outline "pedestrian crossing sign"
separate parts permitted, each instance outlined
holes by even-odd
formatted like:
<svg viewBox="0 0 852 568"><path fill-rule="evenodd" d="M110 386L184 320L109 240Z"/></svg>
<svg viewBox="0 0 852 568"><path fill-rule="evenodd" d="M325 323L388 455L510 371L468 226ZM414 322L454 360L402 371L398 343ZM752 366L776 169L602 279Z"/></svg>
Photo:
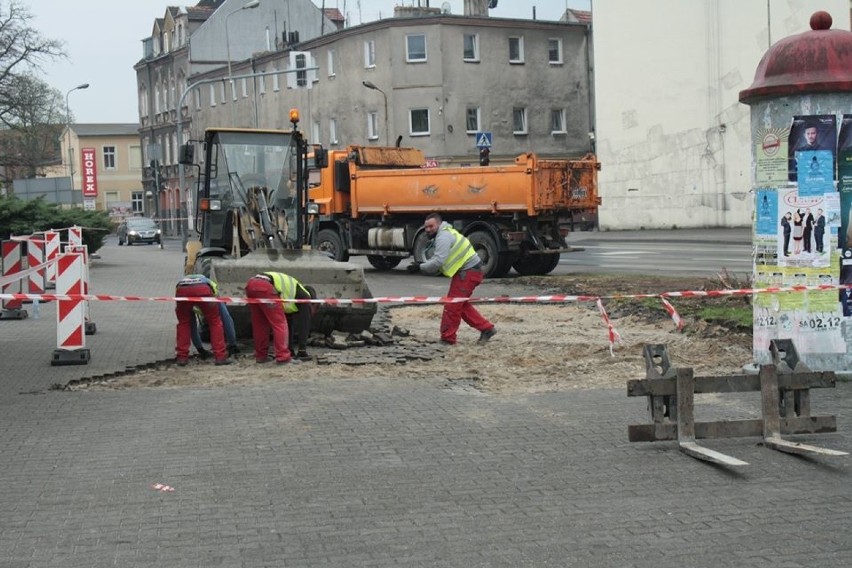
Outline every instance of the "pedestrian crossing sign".
<svg viewBox="0 0 852 568"><path fill-rule="evenodd" d="M492 147L492 132L477 132L476 137L476 148L488 148Z"/></svg>

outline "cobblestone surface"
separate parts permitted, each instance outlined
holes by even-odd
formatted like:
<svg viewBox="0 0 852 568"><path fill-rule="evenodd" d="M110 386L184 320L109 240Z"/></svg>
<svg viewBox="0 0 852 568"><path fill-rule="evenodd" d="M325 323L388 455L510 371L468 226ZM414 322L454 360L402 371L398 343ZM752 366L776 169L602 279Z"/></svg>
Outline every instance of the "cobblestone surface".
<svg viewBox="0 0 852 568"><path fill-rule="evenodd" d="M460 381L407 379L402 365L398 380L320 376L266 386L69 392L48 392L49 385L173 356L172 305L100 303L91 307L99 332L90 338L92 361L85 367L49 367L55 323L49 320L50 306L42 306L40 319L0 323L0 355L4 364L0 393L0 567L199 566L384 566L847 567L852 563L852 497L849 458L807 459L773 452L752 439L712 441L707 445L751 463L736 472L692 460L667 443L628 444L627 425L646 421L645 401L627 398L624 390L573 391L508 397L485 394ZM151 248L105 247L101 264L92 267L93 290L106 293L168 295L180 269L181 255ZM813 394L813 413L838 415L838 433L796 439L837 449L852 451L852 385L845 383ZM719 396L696 406L699 418L734 417L759 411L758 398ZM172 493L152 489L158 482L175 488Z"/></svg>

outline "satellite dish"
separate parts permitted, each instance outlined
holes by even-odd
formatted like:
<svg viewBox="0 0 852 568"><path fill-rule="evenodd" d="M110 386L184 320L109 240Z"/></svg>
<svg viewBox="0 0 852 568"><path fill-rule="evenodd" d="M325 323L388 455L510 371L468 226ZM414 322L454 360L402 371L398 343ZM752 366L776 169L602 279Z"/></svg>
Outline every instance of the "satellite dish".
<svg viewBox="0 0 852 568"><path fill-rule="evenodd" d="M448 2L444 2L441 7L441 13L444 14L451 14L451 4Z"/></svg>

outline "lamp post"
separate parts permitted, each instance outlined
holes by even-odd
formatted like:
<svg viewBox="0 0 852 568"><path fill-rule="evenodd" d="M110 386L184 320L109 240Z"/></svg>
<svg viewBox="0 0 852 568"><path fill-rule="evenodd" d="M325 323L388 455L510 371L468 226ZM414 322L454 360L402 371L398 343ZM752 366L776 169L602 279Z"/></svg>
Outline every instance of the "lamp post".
<svg viewBox="0 0 852 568"><path fill-rule="evenodd" d="M251 0L239 8L236 9L226 15L225 20L226 49L227 53L228 74L229 80L232 78L231 62L229 38L228 27L229 18L236 13L244 10L256 8L260 5L260 0Z"/></svg>
<svg viewBox="0 0 852 568"><path fill-rule="evenodd" d="M73 150L71 147L71 134L70 130L71 118L71 113L69 103L69 96L72 91L86 89L90 86L87 82L68 90L65 97L66 101L66 128L68 139L67 149L68 155L68 165L67 169L71 182L71 190L74 191L74 179L73 158Z"/></svg>
<svg viewBox="0 0 852 568"><path fill-rule="evenodd" d="M382 94L384 101L385 126L386 136L386 145L390 146L389 133L389 125L388 106L387 97L385 92L370 81L365 80L361 82L363 86L369 89L378 91Z"/></svg>

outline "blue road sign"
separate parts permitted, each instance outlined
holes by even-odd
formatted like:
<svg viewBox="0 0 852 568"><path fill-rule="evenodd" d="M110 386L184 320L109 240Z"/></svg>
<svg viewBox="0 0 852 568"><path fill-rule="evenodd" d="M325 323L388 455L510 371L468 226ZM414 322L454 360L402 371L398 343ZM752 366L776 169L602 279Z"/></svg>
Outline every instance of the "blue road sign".
<svg viewBox="0 0 852 568"><path fill-rule="evenodd" d="M476 137L476 148L488 148L492 147L492 132L477 132Z"/></svg>

